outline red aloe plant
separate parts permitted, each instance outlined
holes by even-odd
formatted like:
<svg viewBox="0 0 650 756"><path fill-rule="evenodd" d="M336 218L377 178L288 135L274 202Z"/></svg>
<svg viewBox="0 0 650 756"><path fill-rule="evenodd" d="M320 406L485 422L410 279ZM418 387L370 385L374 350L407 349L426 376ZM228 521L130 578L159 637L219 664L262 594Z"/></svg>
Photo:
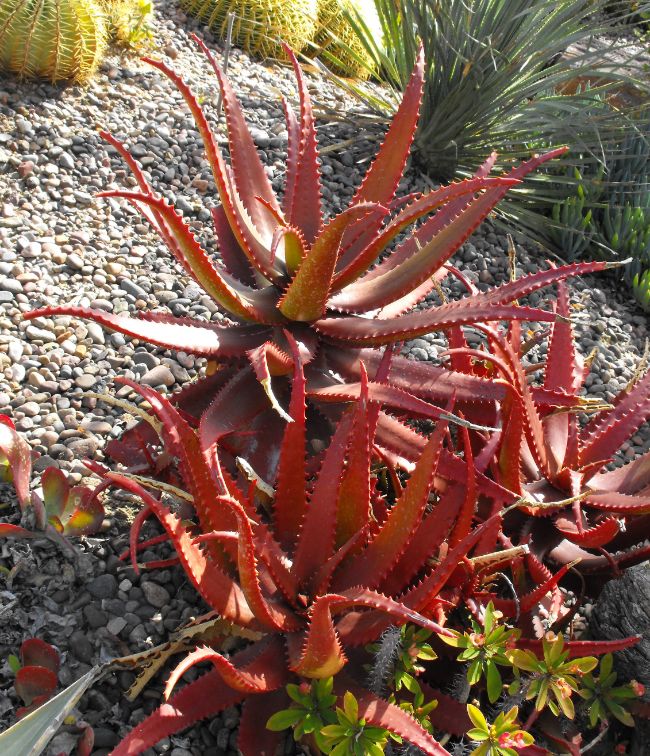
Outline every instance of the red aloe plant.
<svg viewBox="0 0 650 756"><path fill-rule="evenodd" d="M299 114L284 101L288 135L288 158L284 199L277 201L233 91L210 51L196 38L215 71L221 90L229 139L230 165L225 162L205 113L187 85L163 62L146 59L178 87L200 130L221 202L212 212L221 260L211 260L177 210L154 192L136 161L113 135L102 134L131 167L140 190L106 192L99 196L123 198L138 208L163 239L181 266L228 317L227 324L179 318L157 311L133 317L73 306L47 307L26 314L28 318L65 314L92 319L105 327L154 344L218 360L219 372L174 398L174 404L197 419L210 402L212 416L228 415L228 444L249 460L254 448L272 449L281 435L282 395L287 396L292 363L285 330L299 343L311 397L330 421L338 415L325 401L350 400L359 394L359 364L374 376L382 358L377 348L450 327L489 319L553 321L553 312L511 304L518 298L564 277L605 268L605 263L588 263L549 270L457 301L420 311L413 310L448 275L447 261L514 184L544 162L564 152L562 148L533 158L502 177L487 177L497 155L492 155L474 177L427 193L395 198L417 123L423 84L424 58L421 50L409 84L380 150L346 211L326 220L322 209L315 123L306 82L293 54L288 50L298 82ZM504 398L504 385L395 357L389 382L381 389L384 407L409 415L422 406L413 399L446 402L454 392L459 403ZM387 452L413 461L421 449L414 449L407 431L399 432L398 421L381 411L376 440ZM141 428L112 447L113 458L146 468L159 467L145 448L152 435ZM257 460L260 473L273 482L276 453L267 452ZM432 215L388 255L377 262L393 241L413 223ZM336 391L328 396L314 393L333 384ZM238 437L232 431L245 426L247 435ZM317 437L317 423L310 423L310 431Z"/></svg>
<svg viewBox="0 0 650 756"><path fill-rule="evenodd" d="M69 542L62 536L76 536L92 534L97 531L104 517L104 510L98 498L98 492L82 486L70 487L65 474L57 468L49 467L43 473L41 479L42 497L30 489L32 466L32 454L29 445L18 433L9 417L0 414L0 482L12 482L22 512L34 511L35 530L7 523L0 523L0 537L34 538L46 536L70 548Z"/></svg>
<svg viewBox="0 0 650 756"><path fill-rule="evenodd" d="M138 495L163 526L190 580L213 611L236 626L260 632L260 639L228 658L209 644L196 649L173 672L165 690L168 702L130 733L114 752L114 756L138 753L164 737L237 702L244 702L238 747L245 756L273 752L278 734L265 731L260 723L289 704L284 686L302 679L334 677L338 694L354 688L360 715L370 724L391 730L429 754L447 753L406 711L373 695L364 685L364 646L377 638L389 625L411 622L444 635L447 612L464 599L464 587L473 584L485 561L497 570L506 569L513 553L467 557L486 533L500 528L499 514L472 528L467 512L475 506L463 483L441 484L436 472L445 446L451 442L445 420L437 424L405 485L393 474L394 497L380 490L371 461L380 406L373 398L362 367L361 396L345 410L324 452L305 460L307 437L305 417L306 383L296 342L287 336L295 363L288 422L282 436L276 486L273 491L250 470L237 481L222 465L218 440L206 446L182 414L165 398L152 389L121 379L147 400L166 451L176 459L196 514L195 524L182 519L146 488L160 488L157 482L93 467L108 483ZM185 671L199 662L209 662L215 669L170 695Z"/></svg>
<svg viewBox="0 0 650 756"><path fill-rule="evenodd" d="M560 407L539 402L521 361L521 336L518 324L512 324L506 333L493 325L482 328L488 339L490 353L463 348L461 335L456 334L457 349L451 351L452 364L483 377L500 377L515 388L500 408L502 427L485 445L484 459L495 453L491 467L495 480L520 497L505 519L504 530L517 543L528 543L532 551L528 559L536 580L551 576L542 562L561 566L578 561L577 568L585 573L621 568L649 558L650 550L646 544L650 523L650 456L649 452L616 469L608 469L618 448L650 417L650 372L621 391L609 405L591 406L580 393L589 368L576 349L570 319L569 295L565 286L559 282L556 310L560 318L551 325L542 390L567 397ZM590 412L589 422L580 424L579 412ZM573 403L573 411L565 411Z"/></svg>

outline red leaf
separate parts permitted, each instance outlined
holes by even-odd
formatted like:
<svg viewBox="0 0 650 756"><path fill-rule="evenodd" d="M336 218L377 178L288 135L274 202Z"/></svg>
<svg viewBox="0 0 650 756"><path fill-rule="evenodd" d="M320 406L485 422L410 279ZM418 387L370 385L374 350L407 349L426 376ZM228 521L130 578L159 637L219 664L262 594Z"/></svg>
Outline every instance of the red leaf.
<svg viewBox="0 0 650 756"><path fill-rule="evenodd" d="M117 331L132 338L140 339L166 348L185 351L192 354L210 357L240 355L264 342L270 331L262 326L221 326L205 321L192 321L188 319L176 319L169 316L151 318L143 317L137 318L109 313L103 310L69 306L41 308L24 314L25 320L45 316L69 315L91 320L112 331Z"/></svg>
<svg viewBox="0 0 650 756"><path fill-rule="evenodd" d="M317 160L318 156L316 132L311 102L308 89L301 69L292 50L285 44L284 49L292 64L297 81L300 104L300 118L297 124L293 119L289 123L290 149L287 167L287 194L284 204L288 220L291 224L300 228L308 244L312 244L322 226L321 187ZM288 122L291 117L291 111L286 110Z"/></svg>
<svg viewBox="0 0 650 756"><path fill-rule="evenodd" d="M352 222L363 218L376 209L376 205L367 202L351 206L330 220L319 233L312 246L307 252L298 270L279 303L279 311L290 320L307 321L315 320L324 314L334 274L343 235Z"/></svg>
<svg viewBox="0 0 650 756"><path fill-rule="evenodd" d="M288 680L282 645L279 636L270 636L254 644L249 651L249 657L253 657L244 668L238 666L213 649L206 646L200 647L186 656L184 660L174 668L167 682L164 693L165 699L169 700L172 692L183 675L196 664L209 661L229 687L246 694L274 691L283 686Z"/></svg>
<svg viewBox="0 0 650 756"><path fill-rule="evenodd" d="M227 79L212 53L198 36L192 35L193 39L207 57L218 79L225 113L230 152L230 157L236 188L256 227L268 245L278 224L266 210L255 201L256 196L262 197L275 213L280 213L280 208L252 137L246 123L242 109Z"/></svg>
<svg viewBox="0 0 650 756"><path fill-rule="evenodd" d="M272 715L279 711L288 707L290 700L284 689L270 693L252 696L244 702L239 723L239 733L237 743L237 747L243 756L275 756L277 749L284 739L284 732L273 732L265 728L265 724Z"/></svg>
<svg viewBox="0 0 650 756"><path fill-rule="evenodd" d="M25 666L18 670L15 680L15 690L26 706L29 707L38 697L42 697L46 700L53 695L57 687L58 682L56 673L51 669L40 666Z"/></svg>
<svg viewBox="0 0 650 756"><path fill-rule="evenodd" d="M359 709L359 717L364 719L370 725L386 729L421 749L428 756L449 756L449 752L443 747L414 719L406 712L397 706L375 696L356 684L350 678L342 678L336 690L341 694L345 690L350 690L357 700Z"/></svg>
<svg viewBox="0 0 650 756"><path fill-rule="evenodd" d="M24 640L20 648L20 656L23 666L37 666L47 668L57 675L60 665L60 657L56 648L50 644L36 638Z"/></svg>
<svg viewBox="0 0 650 756"><path fill-rule="evenodd" d="M22 438L14 428L12 422L5 416L0 416L4 419L0 423L0 456L4 456L8 463L9 469L20 507L24 510L30 504L30 493L29 489L31 478L31 450L28 443Z"/></svg>
<svg viewBox="0 0 650 756"><path fill-rule="evenodd" d="M292 336L286 335L293 355L294 371L289 412L292 421L286 425L280 450L275 497L273 507L273 515L276 535L281 545L286 549L292 548L296 541L307 506L306 489L306 471L305 456L306 452L305 389L305 380L298 348Z"/></svg>
<svg viewBox="0 0 650 756"><path fill-rule="evenodd" d="M232 689L224 682L218 671L214 670L187 685L168 702L162 705L129 733L111 753L111 756L137 756L163 739L178 732L203 719L217 714L227 708L236 705L246 697L246 693ZM244 651L232 657L233 664L239 664Z"/></svg>
<svg viewBox="0 0 650 756"><path fill-rule="evenodd" d="M419 524L428 501L442 448L447 432L447 423L441 422L437 426L399 498L391 508L384 523L365 549L348 561L333 582L333 590L340 591L355 585L362 585L369 589L376 589L385 577L390 574L409 545Z"/></svg>

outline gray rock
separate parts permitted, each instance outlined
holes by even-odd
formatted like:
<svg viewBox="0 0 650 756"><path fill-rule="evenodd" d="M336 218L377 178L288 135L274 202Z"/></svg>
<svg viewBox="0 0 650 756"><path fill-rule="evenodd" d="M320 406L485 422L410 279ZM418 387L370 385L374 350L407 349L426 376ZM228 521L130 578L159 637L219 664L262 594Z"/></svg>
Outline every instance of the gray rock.
<svg viewBox="0 0 650 756"><path fill-rule="evenodd" d="M169 592L162 586L152 581L143 581L141 584L142 591L146 600L152 607L161 608L169 604L171 598Z"/></svg>
<svg viewBox="0 0 650 756"><path fill-rule="evenodd" d="M115 597L117 593L117 580L114 575L108 573L99 576L90 581L86 587L89 593L97 599L107 599Z"/></svg>
<svg viewBox="0 0 650 756"><path fill-rule="evenodd" d="M646 686L646 700L650 700L650 562L646 562L626 570L621 578L608 581L593 608L590 618L590 628L592 636L597 639L619 639L634 635L641 635L641 640L636 645L618 652L614 656L615 669L623 680L635 679Z"/></svg>

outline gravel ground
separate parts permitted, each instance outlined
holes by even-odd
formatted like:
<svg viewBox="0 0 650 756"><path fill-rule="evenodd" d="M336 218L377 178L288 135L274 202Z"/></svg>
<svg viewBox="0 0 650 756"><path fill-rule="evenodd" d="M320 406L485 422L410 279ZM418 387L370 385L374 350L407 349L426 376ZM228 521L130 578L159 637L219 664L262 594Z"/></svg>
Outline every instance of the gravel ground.
<svg viewBox="0 0 650 756"><path fill-rule="evenodd" d="M119 414L86 393L109 390L116 375L128 376L169 392L201 373L202 361L182 353L174 354L104 333L100 327L61 318L24 322L20 314L38 305L72 302L117 312L164 306L176 314L216 319L215 306L181 272L157 238L132 210L118 202L93 199L96 191L133 184L118 156L101 141L96 129L106 127L130 145L157 189L175 202L209 244L209 208L214 204L215 190L198 135L178 93L167 80L136 59L111 56L87 89L4 79L0 81L0 412L9 414L40 456L36 471L55 463L79 482L89 474L78 459L92 454L101 460L104 443L118 436L125 425ZM23 637L39 636L62 651L61 686L71 683L97 662L159 644L181 623L202 610L199 601L179 570L163 570L139 577L116 558L127 543L132 504L116 497L112 502L101 535L83 540L77 569L48 542L0 543L0 563L12 571L0 586L0 660L16 652ZM583 354L599 349L587 385L589 394L610 398L630 380L647 338L647 319L612 273L572 284L576 329ZM275 187L281 189L287 142L278 94L294 97L294 82L286 67L260 65L237 50L232 52L229 75L242 100ZM114 675L86 695L79 708L83 718L95 727L96 755L108 753L120 735L158 704L161 686L154 683L134 705L122 698L132 674ZM188 32L197 28L167 0L159 0L157 52L172 62L211 110L216 101L215 87L204 61L188 41ZM481 288L505 280L508 274L507 238L486 222L454 260ZM373 143L362 139L323 158L324 198L330 213L344 208L363 174ZM148 752L207 756L234 753L237 713L235 709ZM0 667L0 730L11 724L15 702L8 666ZM529 273L545 264L542 252L516 236L518 268ZM356 137L353 123L321 124L319 141L325 146ZM436 359L445 341L433 336L414 340L406 349L414 359ZM342 96L322 80L311 79L314 98L319 105L334 105ZM650 447L650 432L644 427L620 453L627 459ZM74 733L62 732L50 753L71 752ZM399 188L403 192L426 188L422 178L409 172ZM545 300L544 293L532 296L532 302Z"/></svg>

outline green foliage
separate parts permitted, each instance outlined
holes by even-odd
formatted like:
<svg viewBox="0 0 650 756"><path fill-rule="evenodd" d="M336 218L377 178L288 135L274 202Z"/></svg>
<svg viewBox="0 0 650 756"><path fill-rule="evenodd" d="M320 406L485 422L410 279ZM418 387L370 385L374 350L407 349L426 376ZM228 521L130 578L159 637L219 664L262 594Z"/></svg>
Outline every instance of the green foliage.
<svg viewBox="0 0 650 756"><path fill-rule="evenodd" d="M229 23L229 15L233 14L232 41L255 56L287 59L282 46L283 41L293 49L300 51L313 37L316 29L317 9L317 0L243 0L181 0L181 7L191 15L199 19L223 40L226 36Z"/></svg>
<svg viewBox="0 0 650 756"><path fill-rule="evenodd" d="M397 92L405 87L417 50L419 39L423 40L428 67L422 119L415 145L429 172L442 179L474 168L494 149L506 156L520 156L540 142L580 144L585 137L594 146L598 145L591 114L585 119L585 108L594 101L596 93L610 89L602 83L590 93L558 94L580 77L584 80L619 79L613 65L603 58L602 52L577 53L570 63L562 56L568 46L586 42L604 32L608 22L594 23L594 16L605 7L605 0L508 0L449 0L443 3L436 0L375 0L386 43L385 48L370 37L355 13L351 12L353 26L371 55L380 74ZM390 104L375 98L374 105L385 110ZM622 43L612 45L622 51Z"/></svg>
<svg viewBox="0 0 650 756"><path fill-rule="evenodd" d="M327 741L323 734L323 729L326 725L335 723L337 719L333 707L337 699L336 695L332 693L333 687L333 677L313 681L309 684L304 682L300 685L288 684L286 690L293 703L289 708L277 712L269 718L266 727L272 731L281 731L293 727L293 734L296 741L300 740L306 735L312 735L316 743L321 750L327 750Z"/></svg>
<svg viewBox="0 0 650 756"><path fill-rule="evenodd" d="M555 636L549 632L543 642L543 659L538 659L532 652L513 648L506 653L515 671L516 678L509 688L510 695L522 692L527 700L535 699L535 707L539 712L548 707L555 716L559 716L560 712L571 720L576 714L571 694L579 690L578 678L592 671L599 662L593 657L570 659L568 650L565 646L562 634ZM527 678L522 677L521 672L530 674Z"/></svg>
<svg viewBox="0 0 650 756"><path fill-rule="evenodd" d="M432 636L431 631L410 624L406 624L399 628L398 653L395 660L391 678L388 682L392 690L399 691L404 687L411 691L416 682L415 676L423 671L422 665L418 664L418 660L425 661L433 661L438 657L427 640ZM376 656L380 651L380 642L368 646L368 651Z"/></svg>
<svg viewBox="0 0 650 756"><path fill-rule="evenodd" d="M385 729L368 725L363 717L359 717L359 710L357 700L351 692L345 691L342 708L336 707L337 723L328 725L323 728L322 733L326 746L325 751L333 756L384 756L384 747L388 739L388 733Z"/></svg>
<svg viewBox="0 0 650 756"><path fill-rule="evenodd" d="M613 668L613 654L607 654L601 659L597 677L592 671L582 676L581 685L577 692L585 701L584 705L592 728L596 727L598 723L609 724L611 715L628 727L634 727L634 720L626 706L644 692L643 686L635 681L623 685L615 686L617 675Z"/></svg>
<svg viewBox="0 0 650 756"><path fill-rule="evenodd" d="M101 0L109 20L110 36L119 44L125 47L135 49L145 47L153 38L154 7L152 0Z"/></svg>
<svg viewBox="0 0 650 756"><path fill-rule="evenodd" d="M571 260L583 256L622 260L632 258L625 277L640 304L646 309L650 306L646 273L650 268L650 127L650 112L646 108L638 119L642 125L630 124L616 152L605 154L605 163L595 164L586 157L580 169L574 168L574 183L571 196L553 206L552 223L545 228L546 238L557 247L564 258Z"/></svg>
<svg viewBox="0 0 650 756"><path fill-rule="evenodd" d="M458 661L469 663L467 674L467 680L470 685L476 685L484 678L487 684L488 699L492 704L499 698L503 689L503 682L498 666L512 667L512 662L506 654L508 650L521 635L519 631L498 623L501 613L495 611L491 601L486 608L483 628L472 618L472 631L463 633L454 632L454 637L440 637L449 645L464 649L458 657Z"/></svg>
<svg viewBox="0 0 650 756"><path fill-rule="evenodd" d="M106 23L101 8L95 0L45 0L35 3L30 0L0 0L0 70L10 71L24 77L43 77L55 82L66 79L73 79L80 82L86 81L95 71L102 58L107 39Z"/></svg>
<svg viewBox="0 0 650 756"><path fill-rule="evenodd" d="M467 732L467 737L480 744L471 752L471 756L518 756L519 748L529 746L534 742L534 738L527 732L517 727L516 722L518 715L518 707L513 707L507 712L503 712L499 714L491 726L478 707L468 703L467 710L474 727Z"/></svg>

